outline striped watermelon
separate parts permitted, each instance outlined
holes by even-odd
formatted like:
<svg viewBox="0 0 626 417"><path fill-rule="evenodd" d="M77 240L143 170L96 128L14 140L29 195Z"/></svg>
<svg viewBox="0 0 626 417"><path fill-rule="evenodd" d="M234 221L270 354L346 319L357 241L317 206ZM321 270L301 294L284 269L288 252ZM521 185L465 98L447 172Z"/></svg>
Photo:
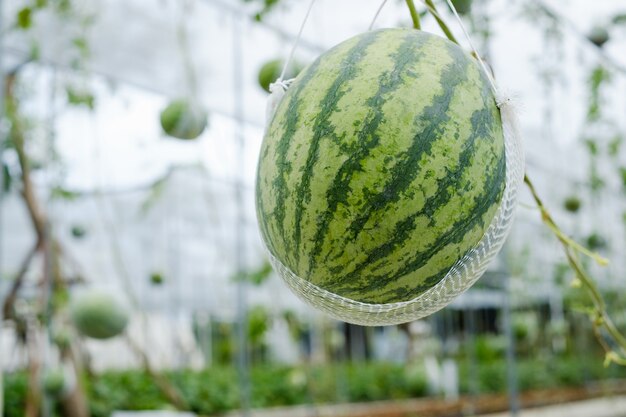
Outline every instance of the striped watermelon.
<svg viewBox="0 0 626 417"><path fill-rule="evenodd" d="M286 93L270 123L261 148L256 187L257 214L263 239L272 255L296 275L332 293L360 302L382 304L411 300L438 283L456 262L478 243L494 216L502 198L505 185L504 139L499 111L487 80L474 59L453 43L434 35L410 29L385 29L365 33L345 41L322 55L299 75Z"/></svg>

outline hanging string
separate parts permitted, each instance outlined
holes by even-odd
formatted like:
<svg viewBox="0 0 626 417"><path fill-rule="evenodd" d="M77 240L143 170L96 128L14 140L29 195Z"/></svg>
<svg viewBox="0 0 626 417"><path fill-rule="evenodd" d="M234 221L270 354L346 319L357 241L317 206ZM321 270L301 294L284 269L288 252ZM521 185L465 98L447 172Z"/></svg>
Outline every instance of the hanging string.
<svg viewBox="0 0 626 417"><path fill-rule="evenodd" d="M311 0L305 16L302 23L289 55L287 59L284 64L282 71L279 78L276 82L282 82L286 74L288 68L293 58L295 52L297 48L306 23L309 17L311 11L316 0Z"/></svg>
<svg viewBox="0 0 626 417"><path fill-rule="evenodd" d="M371 31L379 15L386 4L388 0L383 0L377 11L372 20L368 28L368 31Z"/></svg>
<svg viewBox="0 0 626 417"><path fill-rule="evenodd" d="M177 30L177 39L181 54L186 78L186 82L189 96L194 102L197 101L197 81L196 72L193 64L189 47L189 42L186 18L191 14L191 5L189 1L183 1L180 6L179 10L180 16L178 17Z"/></svg>
<svg viewBox="0 0 626 417"><path fill-rule="evenodd" d="M498 96L498 89L494 80L489 70L474 45L470 36L463 23L463 22L451 0L446 0L449 7L453 13L464 35L469 44L471 49L482 68L492 88L494 95Z"/></svg>
<svg viewBox="0 0 626 417"><path fill-rule="evenodd" d="M270 94L268 98L266 109L266 129L271 120L285 92L293 80L283 80L286 75L287 70L292 60L301 38L302 33L311 11L316 0L311 0L305 16L303 20L296 38L287 59L284 64L279 78L269 86Z"/></svg>

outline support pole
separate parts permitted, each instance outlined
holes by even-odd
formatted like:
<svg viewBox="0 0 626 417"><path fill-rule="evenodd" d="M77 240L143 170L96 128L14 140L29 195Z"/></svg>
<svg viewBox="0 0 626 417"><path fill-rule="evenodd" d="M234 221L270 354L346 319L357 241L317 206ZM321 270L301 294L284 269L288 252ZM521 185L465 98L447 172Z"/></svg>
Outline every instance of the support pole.
<svg viewBox="0 0 626 417"><path fill-rule="evenodd" d="M244 107L243 86L245 81L243 74L243 46L242 33L244 25L241 17L233 16L232 24L233 28L233 80L234 106L233 113L235 117L235 138L237 145L237 177L235 183L236 217L235 232L235 256L237 277L244 273L245 263L245 212L244 203L243 172L245 172L244 144ZM237 338L238 342L237 357L237 366L240 386L241 412L242 417L248 417L250 413L250 383L247 333L247 305L246 282L240 279L237 283L236 299L237 311Z"/></svg>
<svg viewBox="0 0 626 417"><path fill-rule="evenodd" d="M3 221L4 187L5 182L4 173L3 153L5 144L5 134L6 130L5 126L4 91L3 87L0 96L0 302L4 305L4 297L2 281L2 273L3 269L2 265L3 255L3 239L2 232L4 229L2 225ZM4 416L4 368L2 359L5 355L2 351L3 339L2 334L4 318L3 317L3 308L0 308L0 416ZM0 0L0 86L4 86L4 65L3 35L5 29L2 24L3 20L3 10L4 2Z"/></svg>
<svg viewBox="0 0 626 417"><path fill-rule="evenodd" d="M506 346L507 380L507 385L509 400L509 409L511 413L511 417L517 417L519 414L519 396L515 352L515 341L512 327L511 310L510 273L506 269L502 275L503 291L503 323L505 335L507 341Z"/></svg>

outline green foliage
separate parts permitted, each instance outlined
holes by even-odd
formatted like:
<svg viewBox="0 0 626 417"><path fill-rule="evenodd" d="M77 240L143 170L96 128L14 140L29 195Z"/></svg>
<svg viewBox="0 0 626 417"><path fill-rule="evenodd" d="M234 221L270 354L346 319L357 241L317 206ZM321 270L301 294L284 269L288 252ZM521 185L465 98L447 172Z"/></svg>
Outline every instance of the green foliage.
<svg viewBox="0 0 626 417"><path fill-rule="evenodd" d="M68 104L75 106L84 106L92 110L94 109L95 105L95 96L89 91L78 89L68 86L66 90Z"/></svg>
<svg viewBox="0 0 626 417"><path fill-rule="evenodd" d="M254 19L257 21L262 21L264 17L274 9L282 0L242 0L246 3L250 3L259 4L260 9L254 13Z"/></svg>
<svg viewBox="0 0 626 417"><path fill-rule="evenodd" d="M235 278L236 281L241 281L249 283L257 286L263 284L270 277L272 272L272 268L269 262L265 261L261 266L254 270L236 275Z"/></svg>
<svg viewBox="0 0 626 417"><path fill-rule="evenodd" d="M32 17L33 11L31 7L26 6L20 9L17 14L16 19L16 24L18 28L23 29L29 29L32 25Z"/></svg>
<svg viewBox="0 0 626 417"><path fill-rule="evenodd" d="M604 237L597 233L593 233L587 237L586 242L587 247L592 250L604 249L607 247L607 243Z"/></svg>
<svg viewBox="0 0 626 417"><path fill-rule="evenodd" d="M150 275L150 283L156 286L163 284L164 280L164 277L162 273L158 272L152 272Z"/></svg>
<svg viewBox="0 0 626 417"><path fill-rule="evenodd" d="M616 25L625 24L626 24L626 13L622 13L615 15L611 20L612 23Z"/></svg>
<svg viewBox="0 0 626 417"><path fill-rule="evenodd" d="M588 81L590 88L590 93L589 104L587 112L587 120L591 122L598 121L601 116L601 86L611 81L611 72L602 65L597 65L592 71L589 77Z"/></svg>
<svg viewBox="0 0 626 417"><path fill-rule="evenodd" d="M302 322L294 311L290 310L286 310L282 312L282 316L285 321L286 322L291 336L294 341L300 341L307 329L306 323Z"/></svg>
<svg viewBox="0 0 626 417"><path fill-rule="evenodd" d="M595 160L592 161L590 168L590 187L592 191L596 192L600 190L605 187L605 182L603 178L599 174Z"/></svg>
<svg viewBox="0 0 626 417"><path fill-rule="evenodd" d="M623 137L619 134L615 134L613 138L610 141L608 145L608 152L609 156L615 157L619 155L619 151L621 147L621 145L623 141Z"/></svg>
<svg viewBox="0 0 626 417"><path fill-rule="evenodd" d="M79 239L83 238L85 236L87 232L85 228L81 225L73 225L70 230L71 234L74 238Z"/></svg>
<svg viewBox="0 0 626 417"><path fill-rule="evenodd" d="M4 417L23 417L26 406L26 396L28 389L28 375L24 372L17 373L6 373L4 377Z"/></svg>
<svg viewBox="0 0 626 417"><path fill-rule="evenodd" d="M489 362L497 359L503 357L506 347L506 340L503 336L489 335L476 336L474 351L475 349L475 354L478 360L482 362Z"/></svg>
<svg viewBox="0 0 626 417"><path fill-rule="evenodd" d="M313 403L317 404L337 402L340 385L344 387L346 402L369 401L421 397L427 394L425 373L421 366L375 362L363 362L332 365L306 366L263 365L251 368L252 396L251 401L254 408ZM159 410L172 408L149 376L144 371L122 371L111 371L95 375L88 382L87 387L90 411L93 417L109 417L114 410ZM590 381L626 377L626 368L617 366L603 367L601 357L586 352L585 356L555 356L545 359L535 357L517 361L517 371L521 390L539 389L566 386L582 386ZM193 412L202 415L212 415L239 408L239 395L236 369L232 366L215 366L202 371L185 370L166 373L169 380L178 388ZM505 391L507 366L505 359L501 358L481 360L476 368L478 374L472 374L470 364L466 359L459 362L461 389L463 393L468 392L470 378L476 380L479 393L500 393ZM5 417L22 417L27 389L27 377L25 372L7 374L5 395L6 403Z"/></svg>
<svg viewBox="0 0 626 417"><path fill-rule="evenodd" d="M8 167L4 162L2 165L2 189L5 193L10 191L12 182L12 179L10 171Z"/></svg>
<svg viewBox="0 0 626 417"><path fill-rule="evenodd" d="M162 178L158 179L150 186L149 193L145 200L142 203L140 209L140 213L142 216L147 214L150 210L160 199L166 189L167 181L169 178L169 174Z"/></svg>
<svg viewBox="0 0 626 417"><path fill-rule="evenodd" d="M593 139L585 139L585 144L590 155L594 156L598 155L598 147L597 142Z"/></svg>
<svg viewBox="0 0 626 417"><path fill-rule="evenodd" d="M71 201L76 199L82 195L78 192L71 191L59 186L56 186L52 188L50 197L53 199L59 199Z"/></svg>
<svg viewBox="0 0 626 417"><path fill-rule="evenodd" d="M266 308L262 306L254 306L248 311L247 318L247 327L246 325L248 341L251 351L252 360L260 361L264 359L267 348L265 337L268 330L272 323L272 319Z"/></svg>

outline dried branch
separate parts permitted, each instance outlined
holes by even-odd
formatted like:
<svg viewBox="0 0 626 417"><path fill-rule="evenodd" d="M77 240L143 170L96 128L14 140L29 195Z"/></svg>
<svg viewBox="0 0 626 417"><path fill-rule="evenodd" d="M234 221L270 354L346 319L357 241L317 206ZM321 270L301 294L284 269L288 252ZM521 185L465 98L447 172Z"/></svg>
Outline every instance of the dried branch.
<svg viewBox="0 0 626 417"><path fill-rule="evenodd" d="M171 384L168 380L155 370L151 366L148 356L132 339L128 334L125 334L125 338L129 346L142 362L143 366L146 371L155 382L157 386L166 397L171 404L175 406L178 410L185 411L189 410L189 407L177 388Z"/></svg>
<svg viewBox="0 0 626 417"><path fill-rule="evenodd" d="M27 254L22 263L13 281L12 286L4 300L3 305L3 316L8 319L13 317L14 315L13 307L26 275L35 256L42 246L39 240Z"/></svg>

